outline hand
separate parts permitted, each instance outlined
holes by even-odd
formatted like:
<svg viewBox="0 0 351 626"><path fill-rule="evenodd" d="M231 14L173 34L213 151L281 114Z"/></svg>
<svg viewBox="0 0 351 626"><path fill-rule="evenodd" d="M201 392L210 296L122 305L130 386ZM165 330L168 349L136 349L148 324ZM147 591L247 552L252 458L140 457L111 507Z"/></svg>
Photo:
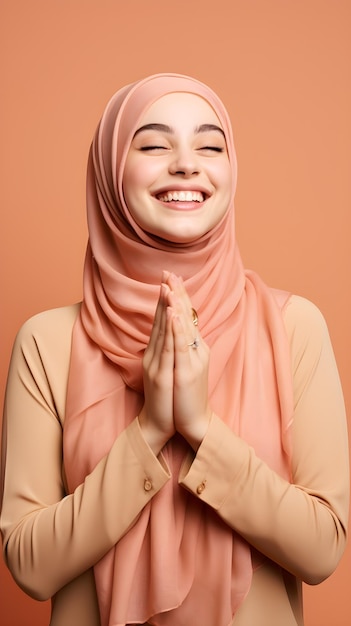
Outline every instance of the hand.
<svg viewBox="0 0 351 626"><path fill-rule="evenodd" d="M145 351L143 361L144 394L145 400L144 405L139 415L139 421L144 437L156 455L157 455L166 443L175 433L173 414L174 360L174 343L172 325L172 312L167 303L169 295L169 287L163 283L161 285L159 301L156 309L154 322L149 343Z"/></svg>
<svg viewBox="0 0 351 626"><path fill-rule="evenodd" d="M175 428L196 451L206 433L212 413L208 397L208 375L210 351L206 343L201 339L198 328L193 323L191 301L185 289L182 279L170 274L165 278L169 289L167 296L172 312L173 347L174 353L173 414ZM196 337L199 346L194 349L191 345Z"/></svg>

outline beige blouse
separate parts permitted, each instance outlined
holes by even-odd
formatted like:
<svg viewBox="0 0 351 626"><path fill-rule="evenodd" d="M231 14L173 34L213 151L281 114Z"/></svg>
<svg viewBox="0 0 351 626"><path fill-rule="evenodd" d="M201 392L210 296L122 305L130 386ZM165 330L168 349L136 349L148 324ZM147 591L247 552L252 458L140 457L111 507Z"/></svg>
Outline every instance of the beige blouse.
<svg viewBox="0 0 351 626"><path fill-rule="evenodd" d="M62 453L62 439L72 328L80 306L74 305L38 314L23 325L16 340L10 367L5 406L3 446L3 504L1 517L4 557L18 585L32 597L42 600L52 597L51 626L100 626L92 567L123 535L144 506L170 478L169 470L155 456L143 438L137 419L116 439L110 451L72 495L66 495ZM180 484L217 511L218 515L268 558L254 572L251 590L232 622L236 626L299 626L303 624L301 590L301 580L313 585L320 582L333 572L345 548L348 507L349 478L346 423L342 392L326 325L318 309L307 300L293 295L285 310L285 323L290 340L295 404L293 431L293 484L287 483L256 456L254 451L215 416L195 458L178 478ZM204 482L205 489L197 489Z"/></svg>

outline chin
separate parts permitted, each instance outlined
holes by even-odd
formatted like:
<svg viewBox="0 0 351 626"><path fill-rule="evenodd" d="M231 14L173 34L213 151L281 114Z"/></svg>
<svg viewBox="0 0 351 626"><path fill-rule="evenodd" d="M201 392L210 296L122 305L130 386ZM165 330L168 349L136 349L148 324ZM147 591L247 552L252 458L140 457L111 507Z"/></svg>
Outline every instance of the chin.
<svg viewBox="0 0 351 626"><path fill-rule="evenodd" d="M149 233L153 236L163 241L175 244L188 244L195 243L204 235L209 231L191 233L187 233L181 232L179 234L173 231L172 233Z"/></svg>

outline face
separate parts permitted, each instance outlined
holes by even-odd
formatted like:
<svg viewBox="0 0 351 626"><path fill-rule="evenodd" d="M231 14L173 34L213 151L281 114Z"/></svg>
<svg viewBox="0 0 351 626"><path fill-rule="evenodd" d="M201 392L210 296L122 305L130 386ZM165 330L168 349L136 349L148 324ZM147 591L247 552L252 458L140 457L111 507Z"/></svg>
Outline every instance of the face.
<svg viewBox="0 0 351 626"><path fill-rule="evenodd" d="M172 93L162 97L152 104L143 116L134 135L126 160L123 178L123 191L125 200L132 216L140 227L151 234L175 243L184 243L193 242L213 228L221 219L227 210L232 195L232 174L227 152L226 143L219 119L210 105L201 97L187 93Z"/></svg>

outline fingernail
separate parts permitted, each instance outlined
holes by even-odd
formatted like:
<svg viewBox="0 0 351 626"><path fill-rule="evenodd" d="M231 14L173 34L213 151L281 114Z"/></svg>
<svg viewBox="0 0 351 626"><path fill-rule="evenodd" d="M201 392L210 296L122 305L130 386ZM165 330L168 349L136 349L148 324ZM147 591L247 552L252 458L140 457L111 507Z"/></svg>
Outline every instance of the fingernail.
<svg viewBox="0 0 351 626"><path fill-rule="evenodd" d="M170 273L166 270L163 270L162 273L162 282L166 282L169 277Z"/></svg>

